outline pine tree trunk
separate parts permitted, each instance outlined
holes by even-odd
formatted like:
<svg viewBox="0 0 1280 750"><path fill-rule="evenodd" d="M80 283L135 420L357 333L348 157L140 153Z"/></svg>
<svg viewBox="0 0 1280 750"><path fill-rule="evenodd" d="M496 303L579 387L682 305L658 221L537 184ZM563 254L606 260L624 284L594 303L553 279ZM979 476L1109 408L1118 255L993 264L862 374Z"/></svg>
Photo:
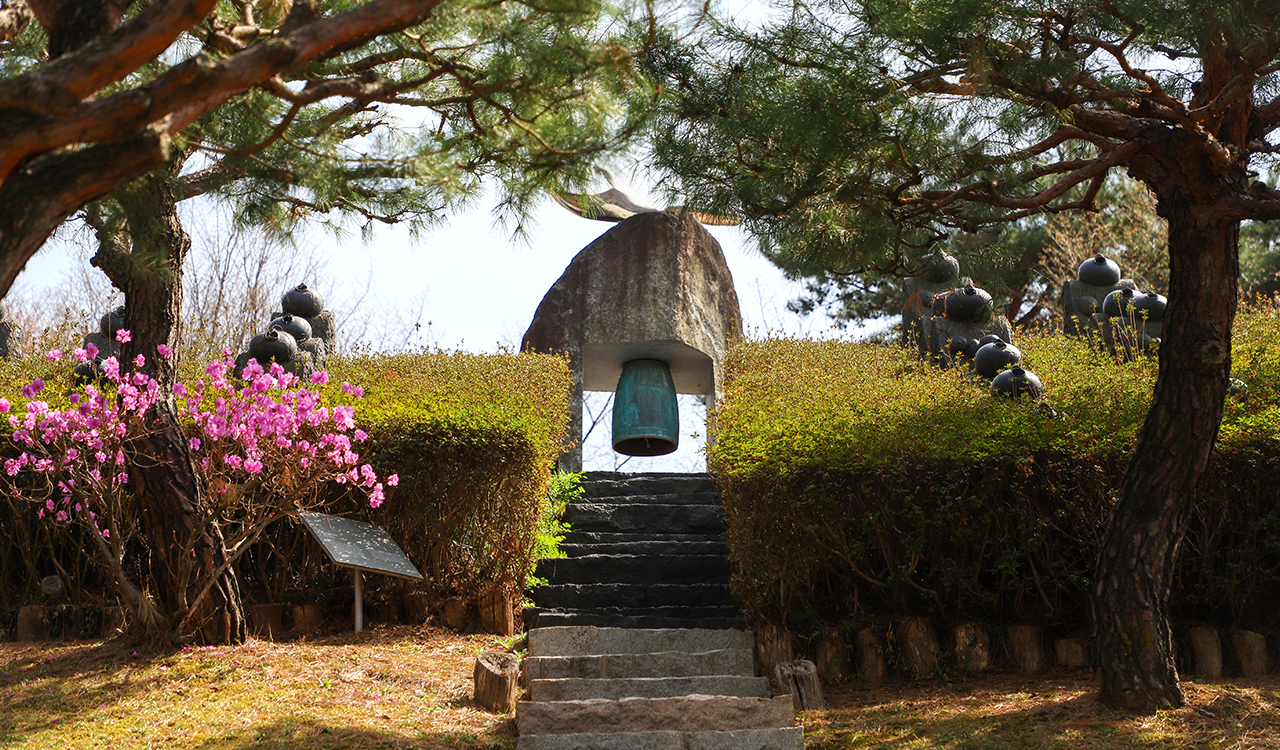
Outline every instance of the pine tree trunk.
<svg viewBox="0 0 1280 750"><path fill-rule="evenodd" d="M1206 466L1219 427L1230 368L1231 333L1237 302L1237 263L1238 221L1207 219L1177 194L1162 197L1160 214L1169 220L1170 283L1165 335L1159 351L1160 366L1152 403L1124 477L1121 493L1103 541L1095 575L1094 608L1102 701L1113 708L1148 713L1186 703L1178 682L1168 608L1177 555L1192 510L1196 485Z"/></svg>
<svg viewBox="0 0 1280 750"><path fill-rule="evenodd" d="M160 610L166 615L169 639L178 642L196 641L207 644L241 643L247 627L236 574L233 566L219 572L226 560L224 541L216 518L211 518L205 500L206 486L195 468L171 395L157 403L151 416L156 429L131 443L131 484L140 507L140 517L150 545L152 577ZM181 168L180 159L163 173L141 179L135 194L120 197L128 224L129 253L122 253L120 243L103 242L95 261L126 295L125 321L133 339L122 346L122 363L129 368L139 353L147 359L142 369L157 380L164 394L170 394L175 380L182 301L182 264L191 242L179 219L170 180ZM157 344L173 346L174 356L168 359L158 356ZM211 578L217 579L202 598L200 593Z"/></svg>

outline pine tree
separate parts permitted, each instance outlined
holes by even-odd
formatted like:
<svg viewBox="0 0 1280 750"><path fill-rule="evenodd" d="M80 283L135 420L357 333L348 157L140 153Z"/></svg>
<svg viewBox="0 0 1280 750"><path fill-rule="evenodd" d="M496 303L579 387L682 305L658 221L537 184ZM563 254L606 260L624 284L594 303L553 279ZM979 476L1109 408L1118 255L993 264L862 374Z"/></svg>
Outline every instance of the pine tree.
<svg viewBox="0 0 1280 750"><path fill-rule="evenodd" d="M180 202L204 195L226 204L242 227L285 240L300 221L428 224L477 193L483 180L498 182L503 207L519 219L546 187L586 181L590 161L624 143L654 92L636 72L626 39L633 19L595 0L557 0L541 4L463 0L299 0L217 3L212 0L159 0L135 9L133 1L9 0L0 11L0 292L7 292L17 274L53 230L76 212L97 235L93 261L125 295L126 321L133 334L121 351L124 362L144 353L148 372L169 386L175 362L154 356L157 345L177 343L181 306L181 269L190 241L176 210ZM171 405L161 400L154 418L168 426L135 445L136 462L130 472L150 543L156 596L171 639L229 643L243 639L246 630L233 568L224 569L223 541Z"/></svg>
<svg viewBox="0 0 1280 750"><path fill-rule="evenodd" d="M1237 302L1237 248L1241 221L1280 219L1280 194L1257 177L1280 149L1273 140L1280 123L1280 21L1273 3L1254 0L856 0L841 2L795 0L788 14L753 31L722 24L700 50L651 58L671 94L657 123L656 153L696 209L739 214L779 265L798 276L906 269L946 236L1037 216L1090 210L1109 173L1125 170L1154 194L1158 214L1168 222L1168 312L1152 404L1126 472L1097 566L1095 600L1096 647L1106 705L1142 711L1182 705L1167 607L1177 551L1220 423L1231 362L1231 333Z"/></svg>

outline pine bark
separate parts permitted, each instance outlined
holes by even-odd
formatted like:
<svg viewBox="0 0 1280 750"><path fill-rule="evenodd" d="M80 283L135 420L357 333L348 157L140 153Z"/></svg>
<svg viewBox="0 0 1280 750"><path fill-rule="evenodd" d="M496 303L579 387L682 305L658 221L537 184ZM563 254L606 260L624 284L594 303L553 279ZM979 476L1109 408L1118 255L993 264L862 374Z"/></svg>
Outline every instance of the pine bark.
<svg viewBox="0 0 1280 750"><path fill-rule="evenodd" d="M1237 265L1238 221L1216 217L1202 204L1198 207L1175 188L1158 197L1160 213L1169 221L1170 284L1165 336L1159 351L1160 367L1152 402L1122 483L1121 493L1102 544L1095 577L1094 606L1102 701L1111 707L1145 713L1183 705L1186 701L1178 682L1168 605L1179 547L1192 510L1196 485L1205 468L1219 427L1230 368L1231 334L1237 301Z"/></svg>
<svg viewBox="0 0 1280 750"><path fill-rule="evenodd" d="M157 380L165 397L158 401L148 419L155 428L132 441L130 455L131 483L150 546L151 572L159 607L167 618L168 637L175 642L195 641L207 644L239 643L245 639L246 623L235 568L226 564L225 545L218 522L206 503L206 485L195 467L171 394L175 380L182 302L182 263L192 243L178 217L172 179L181 170L181 158L162 173L141 179L131 195L121 197L128 238L100 230L100 250L94 261L125 294L125 320L133 338L122 346L122 363L130 368L138 354L146 358L142 370ZM174 357L158 357L157 345L172 346ZM203 596L204 584L212 578L214 583Z"/></svg>

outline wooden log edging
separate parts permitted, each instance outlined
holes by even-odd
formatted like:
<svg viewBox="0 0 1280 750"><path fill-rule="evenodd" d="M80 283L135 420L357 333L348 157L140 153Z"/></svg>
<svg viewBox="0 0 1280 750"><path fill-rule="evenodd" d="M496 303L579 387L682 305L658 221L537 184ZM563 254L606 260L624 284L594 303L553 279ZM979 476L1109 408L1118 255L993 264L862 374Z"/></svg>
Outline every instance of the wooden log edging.
<svg viewBox="0 0 1280 750"><path fill-rule="evenodd" d="M1091 640L1081 635L1054 637L1039 625L1022 621L996 632L1003 636L994 651L987 626L977 623L964 623L951 627L946 643L940 649L933 625L926 617L906 617L892 623L890 644L885 642L885 630L870 624L856 629L854 625L826 626L817 638L808 642L808 653L796 653L797 657L813 656L817 675L827 685L849 680L873 684L881 683L893 672L910 679L923 679L955 669L976 673L1000 664L1034 675L1050 667L1077 670L1096 670ZM1213 680L1228 676L1255 678L1280 672L1280 658L1275 657L1280 644L1268 642L1276 635L1246 630L1223 630L1203 625L1176 627L1183 675ZM770 643L792 643L791 634L781 628L768 626ZM783 661L765 666L769 675Z"/></svg>

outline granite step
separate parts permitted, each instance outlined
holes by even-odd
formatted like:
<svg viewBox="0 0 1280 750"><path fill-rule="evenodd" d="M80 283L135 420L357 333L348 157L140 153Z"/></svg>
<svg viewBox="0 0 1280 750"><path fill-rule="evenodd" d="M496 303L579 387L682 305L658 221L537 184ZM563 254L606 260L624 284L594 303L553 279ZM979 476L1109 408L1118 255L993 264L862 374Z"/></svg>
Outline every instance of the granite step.
<svg viewBox="0 0 1280 750"><path fill-rule="evenodd" d="M803 727L788 727L784 728L744 730L721 732L682 732L666 731L596 734L566 734L521 736L517 743L517 750L803 750Z"/></svg>
<svg viewBox="0 0 1280 750"><path fill-rule="evenodd" d="M606 654L571 656L528 656L524 663L524 674L529 680L574 678L597 679L616 678L683 677L706 675L741 676L755 676L755 666L752 652L745 648L727 648L701 652L668 651L634 654Z"/></svg>
<svg viewBox="0 0 1280 750"><path fill-rule="evenodd" d="M716 607L663 607L648 609L628 609L615 607L592 609L541 609L535 608L526 610L525 618L530 628L562 626L593 626L626 629L745 629L745 622L741 617L737 605Z"/></svg>
<svg viewBox="0 0 1280 750"><path fill-rule="evenodd" d="M541 627L530 631L528 635L528 654L533 657L564 656L596 656L604 654L651 654L672 651L695 654L721 650L744 650L754 654L755 641L752 631L707 629L633 629L580 626Z"/></svg>
<svg viewBox="0 0 1280 750"><path fill-rule="evenodd" d="M677 493L667 492L647 494L596 495L580 498L579 502L591 504L614 504L663 505L667 504L675 505L717 506L721 505L718 493L712 490L702 492L686 493Z"/></svg>
<svg viewBox="0 0 1280 750"><path fill-rule="evenodd" d="M531 592L531 597L537 606L550 609L567 609L572 608L591 609L603 606L636 609L664 607L736 606L726 584L717 583L661 584L629 583L586 583L582 584L551 584L539 586Z"/></svg>
<svg viewBox="0 0 1280 750"><path fill-rule="evenodd" d="M719 506L706 505L658 504L649 505L633 503L613 504L571 502L562 517L573 529L583 531L665 533L677 534L700 533L723 533L722 510Z"/></svg>
<svg viewBox="0 0 1280 750"><path fill-rule="evenodd" d="M571 534L559 546L559 550L571 558L593 555L659 555L672 556L715 555L726 558L728 554L727 546L721 535L707 535L701 538L678 541L674 541L658 536L651 538L636 538L643 536L596 532L589 536L585 534L580 537ZM618 540L609 540L608 536L617 536ZM591 541L577 541L579 537Z"/></svg>
<svg viewBox="0 0 1280 750"><path fill-rule="evenodd" d="M655 494L691 494L715 492L714 483L706 473L685 474L679 473L632 473L610 472L585 472L582 484L585 498L613 496L625 496Z"/></svg>
<svg viewBox="0 0 1280 750"><path fill-rule="evenodd" d="M704 695L689 695L679 697L568 700L564 701L519 701L516 710L516 724L519 735L668 731L686 732L727 731L788 727L795 721L791 695L783 695L772 698L756 698Z"/></svg>
<svg viewBox="0 0 1280 750"><path fill-rule="evenodd" d="M599 698L611 700L630 698L665 698L696 695L721 696L744 698L768 698L770 694L768 677L721 675L688 676L577 678L577 677L529 680L527 699L531 701L569 701Z"/></svg>
<svg viewBox="0 0 1280 750"><path fill-rule="evenodd" d="M679 555L588 555L576 557L545 559L536 565L535 576L547 579L550 584L641 584L660 580L665 584L728 584L731 571L730 561L722 555L683 556Z"/></svg>

